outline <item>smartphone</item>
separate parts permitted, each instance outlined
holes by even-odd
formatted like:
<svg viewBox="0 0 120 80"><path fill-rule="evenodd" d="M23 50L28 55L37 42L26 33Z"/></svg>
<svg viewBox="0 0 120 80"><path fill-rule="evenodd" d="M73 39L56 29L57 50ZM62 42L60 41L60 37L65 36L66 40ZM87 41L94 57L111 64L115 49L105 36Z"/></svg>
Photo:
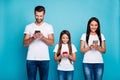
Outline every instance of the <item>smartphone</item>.
<svg viewBox="0 0 120 80"><path fill-rule="evenodd" d="M40 32L39 30L35 30L35 34L37 33L41 33Z"/></svg>
<svg viewBox="0 0 120 80"><path fill-rule="evenodd" d="M63 52L63 54L68 54L68 52Z"/></svg>
<svg viewBox="0 0 120 80"><path fill-rule="evenodd" d="M93 40L93 44L98 44L98 40Z"/></svg>

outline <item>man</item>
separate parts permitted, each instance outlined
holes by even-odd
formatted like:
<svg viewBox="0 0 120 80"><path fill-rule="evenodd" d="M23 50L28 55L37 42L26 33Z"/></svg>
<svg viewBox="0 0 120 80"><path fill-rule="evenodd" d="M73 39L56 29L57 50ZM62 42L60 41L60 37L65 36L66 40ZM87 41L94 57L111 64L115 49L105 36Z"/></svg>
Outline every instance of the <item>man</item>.
<svg viewBox="0 0 120 80"><path fill-rule="evenodd" d="M42 6L36 6L34 12L36 21L35 22L30 24L26 26L24 33L24 40L23 42L24 46L29 46L28 50L27 59L27 70L28 80L36 80L37 69L39 70L40 80L48 80L49 63L50 57L49 59L49 54L48 45L51 45L51 47L54 43L54 38L52 25L49 24L43 21L45 13L45 8Z"/></svg>

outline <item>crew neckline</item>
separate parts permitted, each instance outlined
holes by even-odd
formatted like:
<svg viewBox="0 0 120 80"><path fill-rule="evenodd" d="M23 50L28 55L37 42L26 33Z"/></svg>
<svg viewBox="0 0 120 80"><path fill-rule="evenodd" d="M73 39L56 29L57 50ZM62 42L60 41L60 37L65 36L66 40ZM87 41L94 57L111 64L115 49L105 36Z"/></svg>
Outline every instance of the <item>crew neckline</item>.
<svg viewBox="0 0 120 80"><path fill-rule="evenodd" d="M40 27L44 25L45 22L44 22L40 25L36 25L35 21L34 24L36 27Z"/></svg>

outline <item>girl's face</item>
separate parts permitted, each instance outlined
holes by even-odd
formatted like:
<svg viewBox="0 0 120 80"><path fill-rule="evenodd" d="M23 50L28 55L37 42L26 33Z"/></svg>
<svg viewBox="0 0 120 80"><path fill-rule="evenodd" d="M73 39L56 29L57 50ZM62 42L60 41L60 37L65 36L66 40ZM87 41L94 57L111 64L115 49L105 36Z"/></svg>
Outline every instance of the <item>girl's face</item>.
<svg viewBox="0 0 120 80"><path fill-rule="evenodd" d="M62 42L65 44L67 44L69 40L69 39L68 35L64 34L62 36Z"/></svg>
<svg viewBox="0 0 120 80"><path fill-rule="evenodd" d="M90 27L91 32L95 32L96 31L98 27L98 23L97 22L93 20L92 22L91 20Z"/></svg>

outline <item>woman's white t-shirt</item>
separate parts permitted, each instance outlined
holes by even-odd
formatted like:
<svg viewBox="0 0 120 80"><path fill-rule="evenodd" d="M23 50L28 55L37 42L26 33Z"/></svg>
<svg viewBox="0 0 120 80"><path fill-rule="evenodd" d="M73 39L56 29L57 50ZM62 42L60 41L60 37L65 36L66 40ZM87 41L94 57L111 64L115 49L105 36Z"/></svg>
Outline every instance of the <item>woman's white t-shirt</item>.
<svg viewBox="0 0 120 80"><path fill-rule="evenodd" d="M64 59L63 57L58 65L58 69L57 67L58 70L67 71L73 71L74 69L73 61L71 64L70 61L68 58L64 57ZM61 51L61 55L65 50L65 52L69 52L68 45L69 44L62 44ZM72 53L73 53L77 52L76 48L72 43ZM59 45L57 44L54 49L54 53L55 51L57 54L58 48Z"/></svg>
<svg viewBox="0 0 120 80"><path fill-rule="evenodd" d="M103 63L103 60L101 52L97 51L99 50L93 49L91 50L90 50L86 52L85 52L83 60L83 63ZM88 47L89 44L89 47L92 43L93 45L93 41L96 40L98 41L98 45L100 45L100 43L99 39L97 35L90 35L89 37L88 44L87 46L86 39L86 33L82 34L81 40L85 41L85 47ZM101 36L102 41L106 40L105 39L104 35L102 33Z"/></svg>

